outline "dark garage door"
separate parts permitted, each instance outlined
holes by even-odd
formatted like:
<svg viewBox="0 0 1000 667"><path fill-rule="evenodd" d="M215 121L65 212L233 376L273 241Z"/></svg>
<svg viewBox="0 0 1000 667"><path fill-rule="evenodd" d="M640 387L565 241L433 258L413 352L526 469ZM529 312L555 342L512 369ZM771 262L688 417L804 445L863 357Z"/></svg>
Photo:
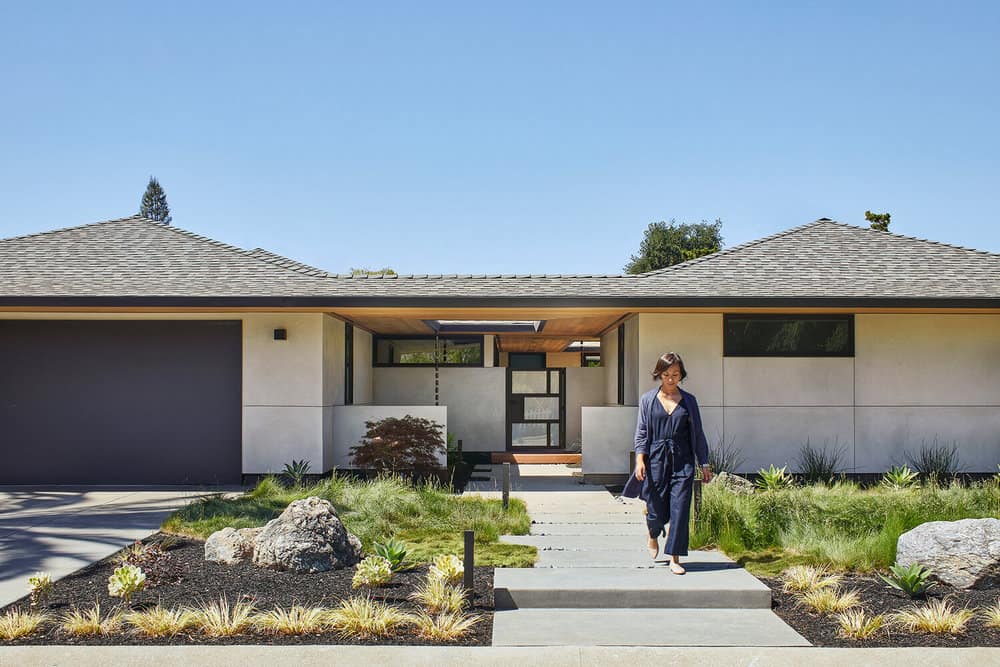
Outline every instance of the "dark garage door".
<svg viewBox="0 0 1000 667"><path fill-rule="evenodd" d="M0 484L206 484L239 482L241 470L241 413L242 323L238 321L0 321Z"/></svg>

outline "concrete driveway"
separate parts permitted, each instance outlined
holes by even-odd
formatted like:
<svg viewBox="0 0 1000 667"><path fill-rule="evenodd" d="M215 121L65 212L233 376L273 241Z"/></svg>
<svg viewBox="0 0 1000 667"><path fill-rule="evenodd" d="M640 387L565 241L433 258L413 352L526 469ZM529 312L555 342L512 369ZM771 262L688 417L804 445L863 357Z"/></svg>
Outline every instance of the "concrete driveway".
<svg viewBox="0 0 1000 667"><path fill-rule="evenodd" d="M0 608L27 594L27 577L40 570L49 572L55 580L113 553L129 543L155 532L166 517L174 510L206 492L192 489L175 490L130 488L122 490L101 489L0 487Z"/></svg>

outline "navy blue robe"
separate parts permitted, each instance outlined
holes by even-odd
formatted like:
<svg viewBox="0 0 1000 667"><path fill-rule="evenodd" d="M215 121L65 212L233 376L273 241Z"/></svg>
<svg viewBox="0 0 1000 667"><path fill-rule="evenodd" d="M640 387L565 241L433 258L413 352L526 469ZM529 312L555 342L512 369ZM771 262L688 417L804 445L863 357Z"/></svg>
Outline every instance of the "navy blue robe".
<svg viewBox="0 0 1000 667"><path fill-rule="evenodd" d="M658 537L669 522L670 528L663 553L673 555L687 555L689 539L689 523L692 491L696 464L708 460L707 445L695 396L681 390L681 401L669 416L657 397L658 388L644 394L640 402L635 444L636 453L646 453L647 467L645 479L641 483L632 474L621 495L628 497L641 497L647 501L647 526L650 537Z"/></svg>

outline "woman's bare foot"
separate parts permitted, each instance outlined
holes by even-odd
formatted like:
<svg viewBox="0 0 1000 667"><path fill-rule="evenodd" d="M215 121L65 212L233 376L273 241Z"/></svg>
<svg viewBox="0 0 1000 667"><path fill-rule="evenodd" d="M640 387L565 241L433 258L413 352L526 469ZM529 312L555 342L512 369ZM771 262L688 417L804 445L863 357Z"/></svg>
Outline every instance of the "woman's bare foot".
<svg viewBox="0 0 1000 667"><path fill-rule="evenodd" d="M675 557L673 557L670 563L670 570L673 574L682 575L686 573L685 568L680 564L679 560Z"/></svg>
<svg viewBox="0 0 1000 667"><path fill-rule="evenodd" d="M648 550L651 558L655 560L659 553L659 546L657 538L649 538L648 545Z"/></svg>

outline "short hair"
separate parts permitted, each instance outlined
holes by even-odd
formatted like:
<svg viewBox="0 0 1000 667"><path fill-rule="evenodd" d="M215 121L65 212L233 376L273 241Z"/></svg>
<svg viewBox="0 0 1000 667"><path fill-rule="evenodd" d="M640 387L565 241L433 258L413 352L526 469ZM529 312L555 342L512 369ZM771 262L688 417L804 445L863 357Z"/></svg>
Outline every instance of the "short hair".
<svg viewBox="0 0 1000 667"><path fill-rule="evenodd" d="M688 376L682 359L679 354L672 352L668 352L659 357L652 372L652 378L655 380L659 379L660 375L671 366L675 364L679 365L681 374L681 380L683 380Z"/></svg>

